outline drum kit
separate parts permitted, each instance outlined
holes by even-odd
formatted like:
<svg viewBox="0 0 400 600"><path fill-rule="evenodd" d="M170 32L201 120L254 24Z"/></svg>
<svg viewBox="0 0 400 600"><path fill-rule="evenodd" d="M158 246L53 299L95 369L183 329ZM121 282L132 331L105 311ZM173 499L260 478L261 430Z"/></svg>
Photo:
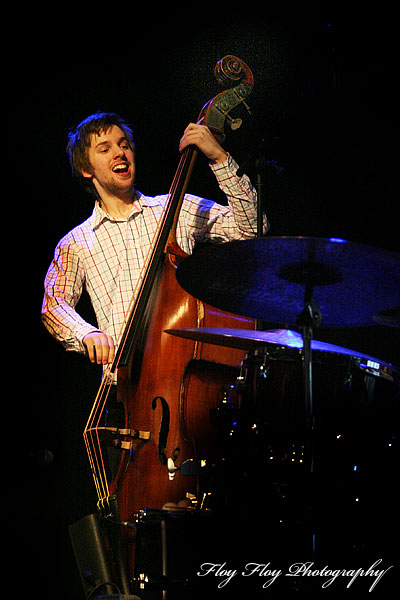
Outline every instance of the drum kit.
<svg viewBox="0 0 400 600"><path fill-rule="evenodd" d="M245 358L238 367L236 380L220 389L222 397L210 411L210 422L217 438L208 455L181 463L181 475L198 475L198 491L192 509L144 510L138 526L137 580L146 573L150 582L162 581L150 548L160 546L159 531L165 530L169 555L177 560L172 597L177 598L213 597L217 583L199 577L199 564L239 569L247 564L284 567L291 564L333 564L342 569L393 551L388 544L398 511L395 479L400 405L400 369L395 365L362 352L315 339L315 330L326 327L341 330L378 324L393 328L400 328L400 255L339 239L296 237L268 237L203 247L184 260L177 269L177 281L190 294L211 306L255 320L255 329L197 327L167 330L168 334L202 343L243 350ZM247 578L237 578L232 589L257 597L255 592L266 592L257 581L251 589ZM285 591L296 592L312 588L313 581L282 578ZM176 590L182 585L182 597ZM268 330L266 323L277 327Z"/></svg>
<svg viewBox="0 0 400 600"><path fill-rule="evenodd" d="M188 258L179 268L177 274L178 281L189 293L215 307L248 317L298 327L301 332L301 339L289 330L280 333L278 343L290 347L294 344L303 348L305 413L312 428L314 418L312 372L312 349L360 357L369 364L382 362L371 357L313 340L315 329L321 326L340 328L370 325L375 322L399 327L400 285L400 256L395 253L334 238L329 239L304 237L269 237L210 246ZM169 332L195 339L249 349L254 346L276 341L276 332L272 332L272 341L268 332L211 331L210 330ZM389 365L384 365L385 370L390 370Z"/></svg>
<svg viewBox="0 0 400 600"><path fill-rule="evenodd" d="M279 491L280 507L287 501L287 489L294 488L294 505L304 496L304 488L310 487L305 511L321 511L321 503L310 501L311 495L320 498L331 495L333 478L338 484L339 494L331 497L331 510L342 492L346 497L346 506L359 500L358 495L346 478L349 471L353 477L362 470L371 483L377 471L388 473L381 465L386 459L381 449L396 446L400 397L400 369L395 365L364 353L315 339L318 328L345 329L378 325L400 328L400 254L343 240L306 237L267 237L203 247L183 261L177 270L177 279L184 290L213 307L257 320L258 329L189 328L168 330L169 334L201 342L245 350L246 355L233 388L242 396L240 411L234 410L226 431L225 441L239 426L241 430L235 459L253 463L256 482L250 483L248 498L257 496L262 478L269 479ZM265 329L265 322L275 324L277 328ZM316 546L314 530L312 546L314 559ZM282 510L277 516L280 523L284 522Z"/></svg>

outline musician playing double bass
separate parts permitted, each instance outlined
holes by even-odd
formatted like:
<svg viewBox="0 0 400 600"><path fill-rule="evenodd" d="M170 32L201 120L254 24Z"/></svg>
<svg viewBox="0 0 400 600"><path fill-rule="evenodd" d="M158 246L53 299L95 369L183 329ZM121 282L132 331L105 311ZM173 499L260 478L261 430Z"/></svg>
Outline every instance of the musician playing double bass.
<svg viewBox="0 0 400 600"><path fill-rule="evenodd" d="M131 127L119 116L113 113L96 113L87 117L70 133L67 149L73 174L95 198L94 210L89 218L62 238L56 248L53 260L46 275L42 319L49 332L69 350L87 353L91 362L106 365L113 361L120 331L135 289L165 203L167 195L147 197L135 188L135 149ZM255 237L257 232L257 194L247 175L238 176L238 164L220 145L207 126L193 123L185 129L179 145L180 151L193 144L208 158L211 169L222 191L226 194L229 206L222 206L208 200L189 194L185 195L176 228L176 239L183 251L190 254L198 241L225 242ZM88 291L97 320L96 326L85 321L75 310L84 286ZM267 228L266 217L263 225Z"/></svg>

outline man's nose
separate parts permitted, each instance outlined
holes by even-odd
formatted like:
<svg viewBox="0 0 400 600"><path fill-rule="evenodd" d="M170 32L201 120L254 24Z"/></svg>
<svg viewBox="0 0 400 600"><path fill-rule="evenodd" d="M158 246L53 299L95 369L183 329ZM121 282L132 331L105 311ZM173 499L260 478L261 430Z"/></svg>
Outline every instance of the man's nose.
<svg viewBox="0 0 400 600"><path fill-rule="evenodd" d="M120 147L119 145L115 145L114 150L114 158L116 158L121 157L125 155L125 151L124 148Z"/></svg>

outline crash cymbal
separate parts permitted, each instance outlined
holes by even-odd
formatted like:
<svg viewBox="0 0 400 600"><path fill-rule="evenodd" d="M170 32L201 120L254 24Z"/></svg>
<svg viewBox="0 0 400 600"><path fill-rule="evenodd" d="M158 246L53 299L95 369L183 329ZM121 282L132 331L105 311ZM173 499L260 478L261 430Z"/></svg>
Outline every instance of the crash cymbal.
<svg viewBox="0 0 400 600"><path fill-rule="evenodd" d="M298 332L289 329L259 330L228 328L212 328L194 327L192 328L181 328L165 330L166 333L182 338L228 347L250 351L258 347L278 347L301 350L304 346L303 336ZM398 382L400 382L400 371L398 367L379 359L358 351L312 338L311 347L313 352L323 352L351 357L360 366L372 374L389 377L395 375Z"/></svg>
<svg viewBox="0 0 400 600"><path fill-rule="evenodd" d="M214 328L194 327L192 328L181 328L164 330L167 333L182 338L228 347L245 350L247 351L255 347L264 346L266 342L264 332L261 331L224 328Z"/></svg>
<svg viewBox="0 0 400 600"><path fill-rule="evenodd" d="M292 350L301 350L304 346L303 336L298 332L288 329L279 329L262 331L256 330L228 328L210 328L194 327L192 328L181 328L165 330L165 332L175 336L196 341L245 350L249 352L255 348L266 347L270 353L272 348L287 350L289 356ZM400 369L395 365L352 349L317 340L311 339L312 352L337 354L348 357L361 369L369 374L387 379L400 385Z"/></svg>
<svg viewBox="0 0 400 600"><path fill-rule="evenodd" d="M312 286L314 299L320 309L322 317L321 327L352 327L374 324L373 315L400 303L400 254L343 240L306 237L267 237L207 246L202 248L184 260L177 270L177 281L187 292L212 306L237 314L288 326L296 325L297 319L304 307L305 288Z"/></svg>
<svg viewBox="0 0 400 600"><path fill-rule="evenodd" d="M193 340L246 350L250 350L256 347L268 346L270 344L290 348L303 349L304 343L301 333L288 329L278 329L262 331L256 330L229 328L212 328L194 327L192 328L181 328L165 330L165 332L175 336ZM312 339L311 344L313 350L363 358L378 362L382 361L351 349L314 339Z"/></svg>

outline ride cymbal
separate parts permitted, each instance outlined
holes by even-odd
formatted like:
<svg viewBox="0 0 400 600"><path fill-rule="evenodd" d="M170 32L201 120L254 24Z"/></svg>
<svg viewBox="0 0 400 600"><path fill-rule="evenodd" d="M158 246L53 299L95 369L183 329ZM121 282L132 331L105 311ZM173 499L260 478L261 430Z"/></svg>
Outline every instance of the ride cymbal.
<svg viewBox="0 0 400 600"><path fill-rule="evenodd" d="M374 324L373 316L380 312L400 303L400 255L393 252L343 240L307 237L267 237L211 245L200 249L184 260L177 270L177 281L187 292L212 306L237 314L289 326L296 325L297 318L304 308L305 288L312 289L312 295L321 312L322 318L321 327L350 327Z"/></svg>

